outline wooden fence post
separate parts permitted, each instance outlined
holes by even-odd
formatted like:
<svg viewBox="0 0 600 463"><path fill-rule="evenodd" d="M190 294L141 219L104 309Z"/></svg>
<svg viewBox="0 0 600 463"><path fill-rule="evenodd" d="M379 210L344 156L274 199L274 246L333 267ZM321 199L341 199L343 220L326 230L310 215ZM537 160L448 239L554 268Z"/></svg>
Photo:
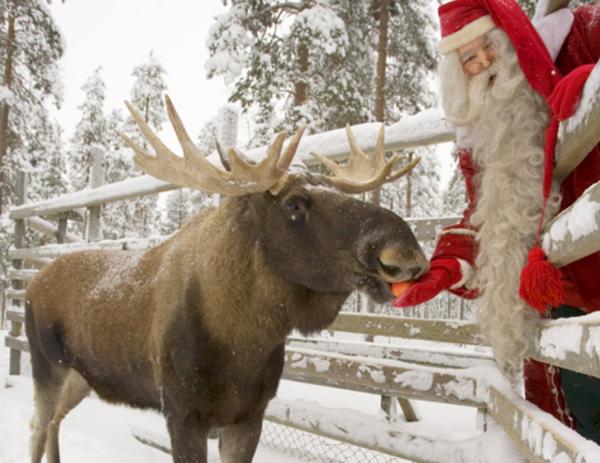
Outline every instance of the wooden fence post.
<svg viewBox="0 0 600 463"><path fill-rule="evenodd" d="M16 196L15 205L21 205L25 203L27 192L27 174L23 171L18 171L17 175ZM15 221L14 236L14 245L16 249L23 248L25 243L25 221L22 219ZM9 371L9 375L21 375L21 351L10 348ZM21 333L22 327L22 323L12 321L11 326L10 335L17 338ZM20 280L12 280L12 287L16 290L23 290L23 282ZM22 260L13 260L12 264L14 269L18 270L22 269ZM17 300L12 300L12 306L20 306L21 302Z"/></svg>
<svg viewBox="0 0 600 463"><path fill-rule="evenodd" d="M67 232L67 227L68 221L67 214L63 213L59 215L58 229L57 236L57 243L61 244L65 243Z"/></svg>
<svg viewBox="0 0 600 463"><path fill-rule="evenodd" d="M103 185L103 173L104 151L99 148L95 147L91 150L89 186L91 188L97 188ZM97 242L101 240L101 222L100 217L101 209L101 205L88 207L89 220L88 218L86 237L88 242Z"/></svg>
<svg viewBox="0 0 600 463"><path fill-rule="evenodd" d="M236 148L238 131L238 121L239 111L237 107L233 105L225 105L219 108L218 113L217 141L223 150L226 152L231 148ZM221 195L216 195L215 193L213 206L218 207L221 201Z"/></svg>

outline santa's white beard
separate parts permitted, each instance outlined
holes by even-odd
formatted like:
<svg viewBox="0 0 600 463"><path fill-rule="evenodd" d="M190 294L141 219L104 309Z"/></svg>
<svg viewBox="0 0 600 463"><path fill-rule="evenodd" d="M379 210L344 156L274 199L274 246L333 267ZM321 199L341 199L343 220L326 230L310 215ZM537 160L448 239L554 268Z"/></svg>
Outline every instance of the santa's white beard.
<svg viewBox="0 0 600 463"><path fill-rule="evenodd" d="M544 99L531 88L519 67L512 45L501 42L499 54L502 58L498 60L489 68L470 80L466 90L455 94L464 101L452 101L452 92L444 95L444 107L457 110L447 115L449 121L460 127L473 143L472 152L481 174L475 179L478 189L477 208L470 221L478 228L477 237L479 249L476 261L478 283L481 294L477 310L477 320L493 348L495 357L509 375L515 377L520 370L521 358L527 351L538 316L519 296L520 274L527 261L527 253L534 245L544 200L542 191L544 152L544 133L548 123L548 111ZM554 184L545 215L545 221L555 215L560 202L558 187Z"/></svg>

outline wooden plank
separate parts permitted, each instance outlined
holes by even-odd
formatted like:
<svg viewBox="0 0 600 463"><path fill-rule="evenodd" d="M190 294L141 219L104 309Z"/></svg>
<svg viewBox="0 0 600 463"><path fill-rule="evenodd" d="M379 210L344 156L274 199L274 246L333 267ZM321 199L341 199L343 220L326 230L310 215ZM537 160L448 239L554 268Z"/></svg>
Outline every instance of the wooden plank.
<svg viewBox="0 0 600 463"><path fill-rule="evenodd" d="M544 228L544 232L541 238L542 247L548 256L548 260L556 267L561 267L600 250L600 230L598 224L600 224L600 181L585 191L578 200L567 209L558 215Z"/></svg>
<svg viewBox="0 0 600 463"><path fill-rule="evenodd" d="M6 310L6 319L9 321L20 323L25 323L25 313L23 309L19 308L16 309L14 308Z"/></svg>
<svg viewBox="0 0 600 463"><path fill-rule="evenodd" d="M8 278L12 280L20 280L26 282L30 281L38 272L37 270L25 270L9 269L8 274Z"/></svg>
<svg viewBox="0 0 600 463"><path fill-rule="evenodd" d="M475 393L478 387L478 380L470 375L472 370L435 368L395 361L328 353L306 350L287 348L285 355L285 364L283 378L290 380L340 388L373 394L471 406L481 406L483 401L478 399Z"/></svg>
<svg viewBox="0 0 600 463"><path fill-rule="evenodd" d="M328 330L366 334L378 336L386 336L460 344L487 345L477 324L473 322L442 320L428 320L397 317L381 315L346 313L340 313Z"/></svg>
<svg viewBox="0 0 600 463"><path fill-rule="evenodd" d="M44 234L58 238L59 234L59 228L52 223L38 217L30 217L25 220L25 225L28 227ZM65 232L64 235L64 242L68 243L73 242L84 242L83 238L69 232ZM66 221L66 218L61 220Z"/></svg>
<svg viewBox="0 0 600 463"><path fill-rule="evenodd" d="M88 189L39 202L26 204L12 208L9 212L9 218L13 220L26 218L34 216L55 214L85 207L90 207L135 197L153 194L178 189L175 185L154 178L147 175L143 175L93 189Z"/></svg>
<svg viewBox="0 0 600 463"><path fill-rule="evenodd" d="M528 356L537 360L564 368L600 378L600 313L595 313L582 317L542 321L536 331L532 345L528 352Z"/></svg>
<svg viewBox="0 0 600 463"><path fill-rule="evenodd" d="M491 350L486 348L484 352L458 351L458 348L448 352L446 348L417 348L404 345L383 344L363 342L342 341L331 339L288 337L286 342L289 347L294 348L316 350L326 352L339 353L345 355L356 355L401 361L435 367L460 368L467 368L477 366L487 362L493 362Z"/></svg>
<svg viewBox="0 0 600 463"><path fill-rule="evenodd" d="M66 244L54 244L36 248L14 249L10 249L8 253L10 259L38 260L41 259L53 259L60 256L74 252L93 249L102 250L144 250L155 246L168 239L170 235L163 236L144 239L125 239L110 241L103 241L95 243L90 243L82 242Z"/></svg>
<svg viewBox="0 0 600 463"><path fill-rule="evenodd" d="M588 78L581 95L581 99L577 110L573 116L560 124L556 149L557 164L554 170L554 177L561 182L565 179L576 166L585 158L592 148L600 142L600 65L597 64Z"/></svg>
<svg viewBox="0 0 600 463"><path fill-rule="evenodd" d="M18 301L24 301L25 299L25 290L20 290L10 289L6 291L6 296L8 299L12 299Z"/></svg>
<svg viewBox="0 0 600 463"><path fill-rule="evenodd" d="M404 116L400 121L385 128L384 151L397 151L446 142L455 141L455 132L446 125L443 112L436 109L429 109L411 116ZM303 136L296 153L296 158L300 160L307 165L315 165L319 162L309 153L316 152L332 160L343 160L349 157L349 146L345 129L336 129L325 133ZM374 153L381 123L366 123L353 126L351 128L359 146L367 154ZM267 146L251 149L245 153L250 159L259 160L265 157Z"/></svg>
<svg viewBox="0 0 600 463"><path fill-rule="evenodd" d="M47 200L15 207L9 211L9 218L13 220L42 215L49 215L85 207L90 207L121 200L177 189L178 187L169 183L144 175L93 189L88 189ZM455 133L446 126L442 111L431 109L412 116L405 116L397 123L386 127L385 151L394 151L455 140ZM311 151L316 151L329 158L339 160L348 158L350 152L345 129L341 129L313 135L303 137L297 151L297 157L309 165L318 163L310 154ZM375 122L351 127L362 149L367 153L374 151L380 125ZM247 156L253 159L264 158L268 146L247 151ZM220 165L217 155L207 157L212 163Z"/></svg>
<svg viewBox="0 0 600 463"><path fill-rule="evenodd" d="M30 352L28 341L25 337L16 337L8 335L5 338L5 346L9 348L14 351L23 352Z"/></svg>
<svg viewBox="0 0 600 463"><path fill-rule="evenodd" d="M584 438L572 430L563 425L552 416L539 410L536 406L528 402L508 386L491 385L489 389L488 411L496 420L528 459L531 463L550 463L563 462L596 463L600 460L600 446Z"/></svg>
<svg viewBox="0 0 600 463"><path fill-rule="evenodd" d="M443 457L443 463L465 463L478 461L477 446L474 440L464 441L447 441L443 439L417 435L407 432L396 425L387 423L359 412L344 410L343 417L339 417L339 410L333 410L314 404L303 402L288 401L276 398L270 402L265 414L265 419L272 422L324 437L396 457L424 463L440 463Z"/></svg>
<svg viewBox="0 0 600 463"><path fill-rule="evenodd" d="M459 382L471 384L473 391L477 386L469 376L459 369L449 369L429 368L397 361L387 362L377 358L341 355L295 348L286 348L286 363L284 375L285 379L348 389L377 394L384 394L396 397L403 397L474 406L482 404L468 399L464 401L457 397L452 386L445 392L444 384L453 384ZM27 338L7 336L6 346L19 350L29 352ZM11 310L10 317L24 322L24 312ZM328 366L328 372L323 371L324 366ZM406 382L397 378L409 378Z"/></svg>
<svg viewBox="0 0 600 463"><path fill-rule="evenodd" d="M103 241L96 243L87 243L84 241L71 242L67 244L54 244L36 248L9 249L8 255L9 259L20 259L34 262L43 259L52 259L73 252L91 249L116 250L144 250L155 246L168 239L171 235L149 238L128 238L110 241ZM460 219L457 217L443 217L445 218L427 219L407 219L405 220L414 230L418 240L429 240L434 239L435 235L441 228L454 223Z"/></svg>
<svg viewBox="0 0 600 463"><path fill-rule="evenodd" d="M477 447L472 440L463 442L457 441L449 441L432 437L416 435L399 429L396 425L383 422L375 418L359 412L344 410L344 417L339 419L339 411L313 404L297 401L289 401L278 398L271 400L263 418L267 421L323 437L399 458L406 458L418 463L439 463L439 456L443 455L444 463L464 463L475 462ZM168 454L172 453L169 435L155 433L136 427L130 426L133 436L142 443Z"/></svg>

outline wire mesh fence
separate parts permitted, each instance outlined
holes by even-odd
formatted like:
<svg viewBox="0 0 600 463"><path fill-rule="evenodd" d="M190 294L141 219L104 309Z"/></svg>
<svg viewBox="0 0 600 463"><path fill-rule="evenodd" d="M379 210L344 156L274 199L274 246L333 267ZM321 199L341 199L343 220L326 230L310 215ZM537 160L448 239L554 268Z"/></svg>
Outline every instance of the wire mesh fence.
<svg viewBox="0 0 600 463"><path fill-rule="evenodd" d="M327 438L276 423L264 421L260 444L270 449L308 462L331 463L405 463L409 461L368 449Z"/></svg>

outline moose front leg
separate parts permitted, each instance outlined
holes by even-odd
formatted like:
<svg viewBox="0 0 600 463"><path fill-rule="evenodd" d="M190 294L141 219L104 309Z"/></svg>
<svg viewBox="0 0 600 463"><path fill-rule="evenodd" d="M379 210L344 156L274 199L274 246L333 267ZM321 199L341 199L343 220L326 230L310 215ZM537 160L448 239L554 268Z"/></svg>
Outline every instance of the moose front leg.
<svg viewBox="0 0 600 463"><path fill-rule="evenodd" d="M251 463L257 447L261 435L263 418L261 414L227 426L220 430L219 451L222 463Z"/></svg>
<svg viewBox="0 0 600 463"><path fill-rule="evenodd" d="M207 440L209 428L207 422L194 412L192 412L187 415L182 417L175 414L171 414L167 415L167 424L171 440L173 463L207 463Z"/></svg>

